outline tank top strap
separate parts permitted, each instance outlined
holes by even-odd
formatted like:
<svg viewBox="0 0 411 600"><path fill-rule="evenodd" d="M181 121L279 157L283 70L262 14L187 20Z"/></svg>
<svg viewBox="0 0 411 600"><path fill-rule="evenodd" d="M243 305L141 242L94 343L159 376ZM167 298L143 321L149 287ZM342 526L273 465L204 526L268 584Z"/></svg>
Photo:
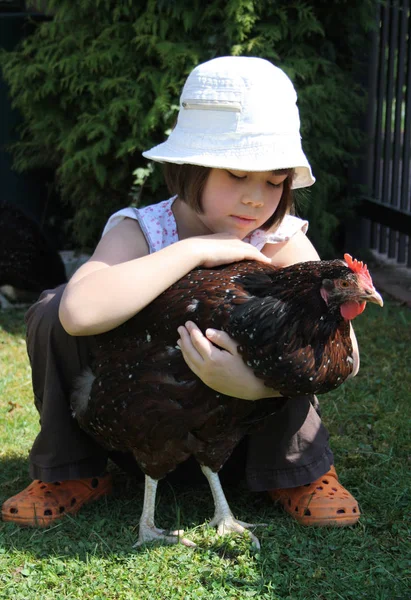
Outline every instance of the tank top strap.
<svg viewBox="0 0 411 600"><path fill-rule="evenodd" d="M149 247L150 253L155 252L178 241L178 235L176 222L172 210L172 206L175 196L159 203L140 208L129 207L116 212L109 219L103 231L103 236L118 223L125 218L131 218L138 221Z"/></svg>

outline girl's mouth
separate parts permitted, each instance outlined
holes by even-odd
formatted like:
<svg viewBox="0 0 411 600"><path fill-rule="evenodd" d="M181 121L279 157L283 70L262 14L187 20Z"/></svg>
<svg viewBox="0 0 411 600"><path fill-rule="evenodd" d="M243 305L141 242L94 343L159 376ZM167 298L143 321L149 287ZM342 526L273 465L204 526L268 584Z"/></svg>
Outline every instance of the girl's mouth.
<svg viewBox="0 0 411 600"><path fill-rule="evenodd" d="M246 226L254 223L256 220L255 218L244 216L239 216L231 215L231 216L238 224Z"/></svg>

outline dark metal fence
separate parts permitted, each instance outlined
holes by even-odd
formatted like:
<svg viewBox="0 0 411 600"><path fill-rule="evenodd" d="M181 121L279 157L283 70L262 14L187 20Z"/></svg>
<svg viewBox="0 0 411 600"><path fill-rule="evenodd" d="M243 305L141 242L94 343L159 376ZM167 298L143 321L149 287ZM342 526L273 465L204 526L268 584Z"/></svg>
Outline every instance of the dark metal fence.
<svg viewBox="0 0 411 600"><path fill-rule="evenodd" d="M410 184L411 166L411 21L409 0L388 0L380 5L379 26L374 35L370 59L369 82L369 107L367 128L369 136L368 156L366 174L367 197L361 207L361 213L365 218L363 222L363 244L399 265L411 267L411 188Z"/></svg>

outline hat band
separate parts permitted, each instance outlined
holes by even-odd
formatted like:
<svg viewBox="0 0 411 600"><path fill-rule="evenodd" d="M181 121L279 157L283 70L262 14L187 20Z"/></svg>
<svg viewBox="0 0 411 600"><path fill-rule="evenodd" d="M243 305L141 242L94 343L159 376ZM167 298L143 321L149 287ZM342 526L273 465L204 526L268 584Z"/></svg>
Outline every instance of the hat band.
<svg viewBox="0 0 411 600"><path fill-rule="evenodd" d="M167 141L168 146L180 149L191 150L205 150L214 152L256 150L278 147L282 149L281 153L288 153L290 150L302 152L301 139L300 134L290 133L274 134L270 133L266 134L250 134L246 136L240 133L232 133L221 136L211 133L201 133L185 132L180 129L177 136L171 133Z"/></svg>

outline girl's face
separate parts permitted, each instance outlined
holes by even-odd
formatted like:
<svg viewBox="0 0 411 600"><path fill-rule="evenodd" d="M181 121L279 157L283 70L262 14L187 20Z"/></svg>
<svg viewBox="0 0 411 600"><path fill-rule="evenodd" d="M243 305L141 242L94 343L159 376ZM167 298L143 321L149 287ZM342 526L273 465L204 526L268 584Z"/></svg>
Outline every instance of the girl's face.
<svg viewBox="0 0 411 600"><path fill-rule="evenodd" d="M253 172L217 169L211 169L202 194L202 205L203 213L197 216L211 233L231 233L240 239L244 238L254 230L262 226L273 214L277 208L281 198L283 189L283 183L288 176L284 174L278 174L274 171L264 172Z"/></svg>

